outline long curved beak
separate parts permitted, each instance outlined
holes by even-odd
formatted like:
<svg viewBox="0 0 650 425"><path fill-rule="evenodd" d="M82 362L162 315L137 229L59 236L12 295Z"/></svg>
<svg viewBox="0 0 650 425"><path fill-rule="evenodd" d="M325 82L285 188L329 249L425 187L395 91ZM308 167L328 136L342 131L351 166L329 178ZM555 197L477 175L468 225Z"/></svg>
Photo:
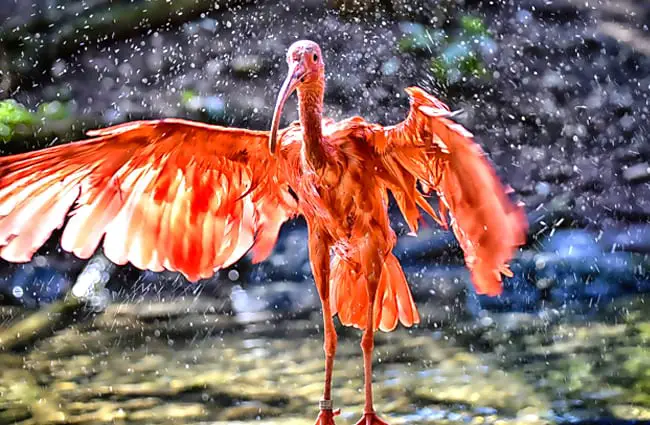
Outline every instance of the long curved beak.
<svg viewBox="0 0 650 425"><path fill-rule="evenodd" d="M275 155L277 147L277 135L281 114L285 103L289 96L295 91L305 74L304 67L298 62L294 62L289 65L289 70L278 95L272 121L270 138L269 139L269 148L271 155Z"/></svg>

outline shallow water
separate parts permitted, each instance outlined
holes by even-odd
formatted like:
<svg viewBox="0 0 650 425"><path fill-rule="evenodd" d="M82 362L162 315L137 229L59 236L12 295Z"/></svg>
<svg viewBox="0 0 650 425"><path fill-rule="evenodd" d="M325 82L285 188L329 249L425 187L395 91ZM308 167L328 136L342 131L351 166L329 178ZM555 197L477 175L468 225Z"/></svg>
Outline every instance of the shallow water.
<svg viewBox="0 0 650 425"><path fill-rule="evenodd" d="M185 314L166 314L164 305L113 305L104 313L81 322L39 342L29 352L0 355L0 424L178 424L256 423L313 424L322 388L323 358L319 315L288 321L261 321L243 326L237 318L212 313L204 306L187 309ZM539 314L489 314L476 321L429 328L402 329L377 335L375 363L375 394L377 410L393 424L486 423L555 423L587 421L595 417L621 420L650 419L650 322L645 298L621 299L589 317L549 310ZM336 422L342 425L355 423L362 411L362 362L359 346L359 331L342 328L334 375L334 403L344 411Z"/></svg>

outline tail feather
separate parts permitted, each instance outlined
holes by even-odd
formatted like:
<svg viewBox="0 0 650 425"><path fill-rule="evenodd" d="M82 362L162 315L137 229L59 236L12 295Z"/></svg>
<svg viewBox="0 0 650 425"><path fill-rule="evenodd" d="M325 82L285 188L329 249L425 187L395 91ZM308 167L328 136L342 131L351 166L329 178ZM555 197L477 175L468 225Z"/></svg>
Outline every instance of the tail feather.
<svg viewBox="0 0 650 425"><path fill-rule="evenodd" d="M391 252L385 260L374 304L374 330L391 331L397 326L398 322L407 327L419 323L419 315L402 269L396 257ZM364 330L366 326L369 302L365 277L357 271L354 261L354 256L347 261L335 255L333 262L331 276L331 288L330 297L332 314L338 314L339 319L343 325L355 327Z"/></svg>

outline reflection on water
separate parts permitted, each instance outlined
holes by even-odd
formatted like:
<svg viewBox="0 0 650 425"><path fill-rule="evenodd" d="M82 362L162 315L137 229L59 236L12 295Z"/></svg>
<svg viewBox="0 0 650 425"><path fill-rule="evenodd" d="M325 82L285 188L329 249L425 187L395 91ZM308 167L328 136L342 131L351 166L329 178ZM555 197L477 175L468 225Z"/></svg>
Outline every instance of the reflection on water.
<svg viewBox="0 0 650 425"><path fill-rule="evenodd" d="M254 423L313 424L322 388L323 358L319 316L284 322L263 321L243 326L231 317L210 313L209 309L184 315L140 314L146 307L121 305L39 342L31 352L1 355L0 388L0 424L177 424ZM377 409L393 424L459 423L554 423L584 421L590 418L650 419L650 323L644 298L619 301L603 311L602 318L542 314L532 317L513 314L493 314L477 323L459 323L443 328L399 329L391 334L378 333L375 363L375 385ZM362 361L358 344L360 334L352 329L342 329L334 376L334 403L344 411L336 422L341 425L355 423L362 411Z"/></svg>

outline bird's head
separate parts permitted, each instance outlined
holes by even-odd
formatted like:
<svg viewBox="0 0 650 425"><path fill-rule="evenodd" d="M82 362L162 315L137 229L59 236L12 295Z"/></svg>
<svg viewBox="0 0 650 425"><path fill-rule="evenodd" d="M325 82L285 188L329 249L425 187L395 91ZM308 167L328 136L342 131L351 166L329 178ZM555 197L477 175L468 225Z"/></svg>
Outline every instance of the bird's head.
<svg viewBox="0 0 650 425"><path fill-rule="evenodd" d="M281 114L285 103L289 96L296 90L302 90L312 87L316 89L323 90L324 80L324 65L320 48L318 44L312 41L306 40L301 40L292 44L289 48L287 52L288 74L279 92L274 112L270 137L269 142L269 148L272 154L276 154L277 144L277 135Z"/></svg>

